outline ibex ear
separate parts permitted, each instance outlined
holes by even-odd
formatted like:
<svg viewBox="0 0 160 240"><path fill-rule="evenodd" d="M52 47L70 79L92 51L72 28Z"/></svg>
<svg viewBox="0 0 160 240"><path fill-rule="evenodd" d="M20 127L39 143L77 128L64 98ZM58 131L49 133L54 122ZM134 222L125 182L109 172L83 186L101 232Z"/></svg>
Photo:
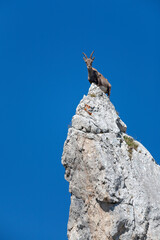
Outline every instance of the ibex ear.
<svg viewBox="0 0 160 240"><path fill-rule="evenodd" d="M94 60L96 58L94 57L91 59Z"/></svg>
<svg viewBox="0 0 160 240"><path fill-rule="evenodd" d="M84 56L83 58L86 63L86 58Z"/></svg>

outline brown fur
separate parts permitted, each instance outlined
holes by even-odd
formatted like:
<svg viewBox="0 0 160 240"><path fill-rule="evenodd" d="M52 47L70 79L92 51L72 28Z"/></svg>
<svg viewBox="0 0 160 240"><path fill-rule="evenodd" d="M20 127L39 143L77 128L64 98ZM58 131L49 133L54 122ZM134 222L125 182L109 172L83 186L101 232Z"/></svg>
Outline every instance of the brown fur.
<svg viewBox="0 0 160 240"><path fill-rule="evenodd" d="M94 52L95 51L93 51L90 56L90 57L89 59L85 53L83 53L85 57L83 57L83 58L86 63L88 71L88 79L90 83L94 83L100 87L102 91L104 91L110 98L111 90L111 85L107 79L100 73L94 68L92 66L93 61L95 58L94 56L92 59L92 56Z"/></svg>

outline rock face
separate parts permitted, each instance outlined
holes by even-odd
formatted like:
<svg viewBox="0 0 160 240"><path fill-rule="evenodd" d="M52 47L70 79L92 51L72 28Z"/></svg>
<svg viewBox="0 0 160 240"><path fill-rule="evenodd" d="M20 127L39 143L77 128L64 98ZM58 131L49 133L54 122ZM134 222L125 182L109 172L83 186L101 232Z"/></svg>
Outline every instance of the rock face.
<svg viewBox="0 0 160 240"><path fill-rule="evenodd" d="M160 166L157 165L151 155L142 144L136 141L125 133L127 127L118 116L116 111L109 99L96 85L92 84L90 88L87 96L84 96L77 108L76 113L72 120L72 127L69 129L67 138L64 145L64 149L62 159L62 163L65 168L65 177L69 184L69 190L71 194L71 202L69 219L68 224L68 240L160 240Z"/></svg>

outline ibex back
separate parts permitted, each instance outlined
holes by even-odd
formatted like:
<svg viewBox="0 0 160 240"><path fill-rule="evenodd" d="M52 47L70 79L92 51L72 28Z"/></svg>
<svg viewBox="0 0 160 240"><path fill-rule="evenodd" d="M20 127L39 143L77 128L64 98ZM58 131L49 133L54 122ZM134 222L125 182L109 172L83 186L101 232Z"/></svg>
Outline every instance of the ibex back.
<svg viewBox="0 0 160 240"><path fill-rule="evenodd" d="M94 68L92 66L93 61L95 58L96 57L92 57L94 52L95 51L93 51L90 56L90 57L89 59L85 53L82 54L86 57L83 57L84 60L87 66L88 72L88 79L90 83L94 83L100 87L102 91L103 91L108 94L109 98L110 97L111 89L111 85L106 78Z"/></svg>

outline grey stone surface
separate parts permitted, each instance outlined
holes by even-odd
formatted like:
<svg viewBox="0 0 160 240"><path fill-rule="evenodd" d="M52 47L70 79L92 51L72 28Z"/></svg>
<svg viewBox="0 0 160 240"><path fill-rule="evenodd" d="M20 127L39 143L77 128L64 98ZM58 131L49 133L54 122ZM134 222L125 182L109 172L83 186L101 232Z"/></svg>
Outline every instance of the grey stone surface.
<svg viewBox="0 0 160 240"><path fill-rule="evenodd" d="M68 226L68 239L73 240L160 240L160 166L156 164L152 156L142 144L134 140L125 133L127 128L118 115L113 105L105 94L96 85L92 84L90 88L87 96L84 96L77 108L76 113L72 120L72 127L69 129L67 138L64 145L64 149L62 157L62 163L65 168L65 177L69 184L69 190L71 194L71 202ZM126 139L131 140L133 145L132 150L128 145Z"/></svg>

